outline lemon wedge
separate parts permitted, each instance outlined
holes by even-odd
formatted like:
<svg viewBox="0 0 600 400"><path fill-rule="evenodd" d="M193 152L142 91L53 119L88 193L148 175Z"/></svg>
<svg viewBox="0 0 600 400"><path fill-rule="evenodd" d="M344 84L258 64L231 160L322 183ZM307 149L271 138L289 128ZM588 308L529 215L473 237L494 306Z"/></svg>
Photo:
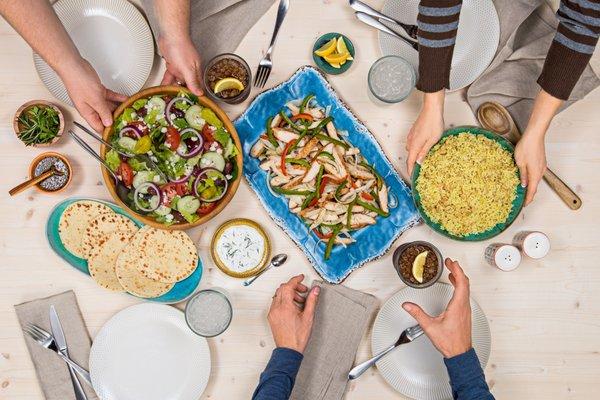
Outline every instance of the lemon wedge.
<svg viewBox="0 0 600 400"><path fill-rule="evenodd" d="M336 50L337 42L336 38L333 38L325 44L322 47L315 51L315 54L320 57L324 57L329 55L333 53Z"/></svg>
<svg viewBox="0 0 600 400"><path fill-rule="evenodd" d="M346 61L350 55L348 52L342 53L337 53L337 52L327 56L322 57L330 64L339 64Z"/></svg>
<svg viewBox="0 0 600 400"><path fill-rule="evenodd" d="M414 277L419 283L423 283L423 279L424 267L428 253L428 251L424 251L424 252L419 253L415 258L413 262L412 271L412 273Z"/></svg>
<svg viewBox="0 0 600 400"><path fill-rule="evenodd" d="M340 35L337 39L336 48L337 48L337 52L341 54L345 53L349 53L346 43L343 37L341 36Z"/></svg>
<svg viewBox="0 0 600 400"><path fill-rule="evenodd" d="M331 67L338 69L342 67L340 66L343 64L337 63L330 63Z"/></svg>
<svg viewBox="0 0 600 400"><path fill-rule="evenodd" d="M226 90L232 89L236 89L240 91L244 90L244 86L242 82L235 78L225 78L216 82L214 89L214 93L218 93L223 91Z"/></svg>

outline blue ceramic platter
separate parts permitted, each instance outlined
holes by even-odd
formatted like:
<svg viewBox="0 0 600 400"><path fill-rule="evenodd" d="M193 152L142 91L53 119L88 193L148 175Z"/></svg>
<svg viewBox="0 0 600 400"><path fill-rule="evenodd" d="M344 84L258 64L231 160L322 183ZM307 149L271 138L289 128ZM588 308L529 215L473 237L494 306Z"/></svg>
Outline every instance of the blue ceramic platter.
<svg viewBox="0 0 600 400"><path fill-rule="evenodd" d="M67 207L76 201L87 200L99 202L109 207L114 211L131 219L139 228L144 225L133 218L118 206L112 203L96 199L80 198L70 198L59 203L54 207L49 216L46 226L46 235L51 248L63 259L76 269L90 276L88 268L87 260L77 257L66 249L60 239L58 229L61 216ZM175 284L173 288L168 292L161 296L156 298L144 299L145 300L168 304L177 303L183 301L193 294L200 282L202 275L202 263L199 257L197 269L186 279Z"/></svg>
<svg viewBox="0 0 600 400"><path fill-rule="evenodd" d="M340 99L322 74L312 67L304 65L290 79L275 87L258 95L247 109L234 123L242 142L244 157L244 175L261 202L273 219L294 241L304 252L319 274L328 282L339 283L353 271L366 263L383 255L403 232L419 221L419 215L413 203L410 189L399 176L373 136ZM325 246L300 218L290 212L285 198L272 192L267 181L267 173L260 169L258 159L249 156L251 147L265 130L266 119L281 110L288 101L302 98L311 93L315 94L317 102L325 108L331 106L331 115L338 131L347 131L349 141L360 149L364 157L381 174L389 188L390 215L386 218L377 217L377 224L352 232L352 235L357 242L345 247L336 244L329 260L324 260Z"/></svg>

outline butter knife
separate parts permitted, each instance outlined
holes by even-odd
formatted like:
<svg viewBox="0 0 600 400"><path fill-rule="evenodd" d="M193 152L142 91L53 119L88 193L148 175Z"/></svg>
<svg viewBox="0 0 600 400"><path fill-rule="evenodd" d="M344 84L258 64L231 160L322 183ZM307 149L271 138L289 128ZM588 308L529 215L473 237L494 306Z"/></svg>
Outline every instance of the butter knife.
<svg viewBox="0 0 600 400"><path fill-rule="evenodd" d="M64 356L68 357L68 349L65 336L63 331L62 326L54 305L50 305L50 321L51 329L58 351ZM76 400L87 400L87 397L80 382L77 377L74 369L68 364L69 371L75 394Z"/></svg>

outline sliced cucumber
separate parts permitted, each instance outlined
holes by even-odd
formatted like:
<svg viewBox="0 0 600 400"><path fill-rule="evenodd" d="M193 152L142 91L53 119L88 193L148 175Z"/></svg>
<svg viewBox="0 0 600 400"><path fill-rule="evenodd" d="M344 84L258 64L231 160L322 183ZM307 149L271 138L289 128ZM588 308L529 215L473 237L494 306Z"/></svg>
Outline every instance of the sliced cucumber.
<svg viewBox="0 0 600 400"><path fill-rule="evenodd" d="M225 161L224 157L220 154L216 152L206 152L201 156L200 164L201 168L208 168L212 167L220 171L223 171L225 167Z"/></svg>
<svg viewBox="0 0 600 400"><path fill-rule="evenodd" d="M177 203L177 209L182 213L193 214L197 211L200 206L200 201L196 197L192 196L183 196Z"/></svg>
<svg viewBox="0 0 600 400"><path fill-rule="evenodd" d="M133 152L134 149L136 144L137 144L137 140L134 139L126 136L122 136L124 137L119 138L118 143L121 147L129 151Z"/></svg>
<svg viewBox="0 0 600 400"><path fill-rule="evenodd" d="M133 179L133 184L134 188L137 188L142 184L146 182L153 182L155 174L153 171L140 171L135 174L135 175Z"/></svg>
<svg viewBox="0 0 600 400"><path fill-rule="evenodd" d="M205 124L205 120L201 117L202 111L202 107L198 105L192 105L186 110L185 114L185 118L189 125L193 128L198 130L202 129Z"/></svg>
<svg viewBox="0 0 600 400"><path fill-rule="evenodd" d="M165 101L161 98L157 96L153 96L153 97L149 99L147 104L150 109L154 109L159 110L159 114L164 112L166 105Z"/></svg>
<svg viewBox="0 0 600 400"><path fill-rule="evenodd" d="M168 207L163 205L161 205L153 212L159 215L165 216L171 212L171 208Z"/></svg>

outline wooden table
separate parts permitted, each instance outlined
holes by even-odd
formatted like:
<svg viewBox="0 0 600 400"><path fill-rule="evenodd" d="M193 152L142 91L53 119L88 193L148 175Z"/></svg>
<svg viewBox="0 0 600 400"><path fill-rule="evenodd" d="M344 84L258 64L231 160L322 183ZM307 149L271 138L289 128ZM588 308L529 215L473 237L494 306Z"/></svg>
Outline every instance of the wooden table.
<svg viewBox="0 0 600 400"><path fill-rule="evenodd" d="M506 274L487 265L483 257L485 243L458 243L435 234L425 225L408 230L397 243L419 239L432 241L447 256L459 259L471 279L472 294L488 316L492 333L492 354L485 374L493 393L500 399L596 399L600 369L600 245L597 225L600 217L600 139L598 135L600 91L596 91L555 118L547 139L548 164L582 197L584 206L577 212L570 211L543 182L534 203L524 210L515 224L494 240L508 243L516 232L526 229L539 229L550 235L553 251L541 261L525 260L517 270ZM48 197L33 190L11 199L7 190L26 178L29 161L42 150L25 148L12 133L12 114L25 101L38 98L52 99L35 72L29 47L4 21L0 21L0 169L2 176L0 183L0 399L43 399L12 305L72 289L76 294L92 338L113 314L140 301L128 295L108 293L55 255L47 244L44 228L50 208L65 197L84 196L109 200L97 163L68 138L63 138L54 149L70 157L76 170L72 184L64 194ZM244 181L232 202L221 215L203 227L190 231L191 237L197 242L205 269L201 287L222 286L232 294L235 310L234 322L226 333L209 341L213 360L211 380L202 399L249 399L274 346L265 317L276 286L296 273L304 273L310 281L318 276L289 238L272 222ZM279 38L270 86L289 77L300 65L311 63L311 45L319 35L336 29L352 38L357 48L357 59L348 73L330 79L335 88L384 145L384 149L396 168L405 175L405 137L419 111L421 95L415 92L399 106L380 107L369 101L366 77L370 65L380 56L376 32L358 23L344 0L294 0ZM287 252L291 257L285 267L268 273L249 288L242 288L241 281L225 276L213 264L208 253L210 237L219 224L233 217L248 217L262 223L273 240L274 252ZM382 302L404 287L391 266L391 253L353 273L344 284L374 295ZM275 5L249 33L237 51L254 69L268 44L276 11ZM358 381L350 384L346 399L396 399L403 398L389 387L374 368ZM459 93L451 93L446 103L446 125L475 124L473 115ZM370 356L370 335L366 334L359 350L359 361ZM148 85L158 83L163 67L158 61ZM242 107L228 109L232 118L239 114ZM69 110L78 121L83 119Z"/></svg>

